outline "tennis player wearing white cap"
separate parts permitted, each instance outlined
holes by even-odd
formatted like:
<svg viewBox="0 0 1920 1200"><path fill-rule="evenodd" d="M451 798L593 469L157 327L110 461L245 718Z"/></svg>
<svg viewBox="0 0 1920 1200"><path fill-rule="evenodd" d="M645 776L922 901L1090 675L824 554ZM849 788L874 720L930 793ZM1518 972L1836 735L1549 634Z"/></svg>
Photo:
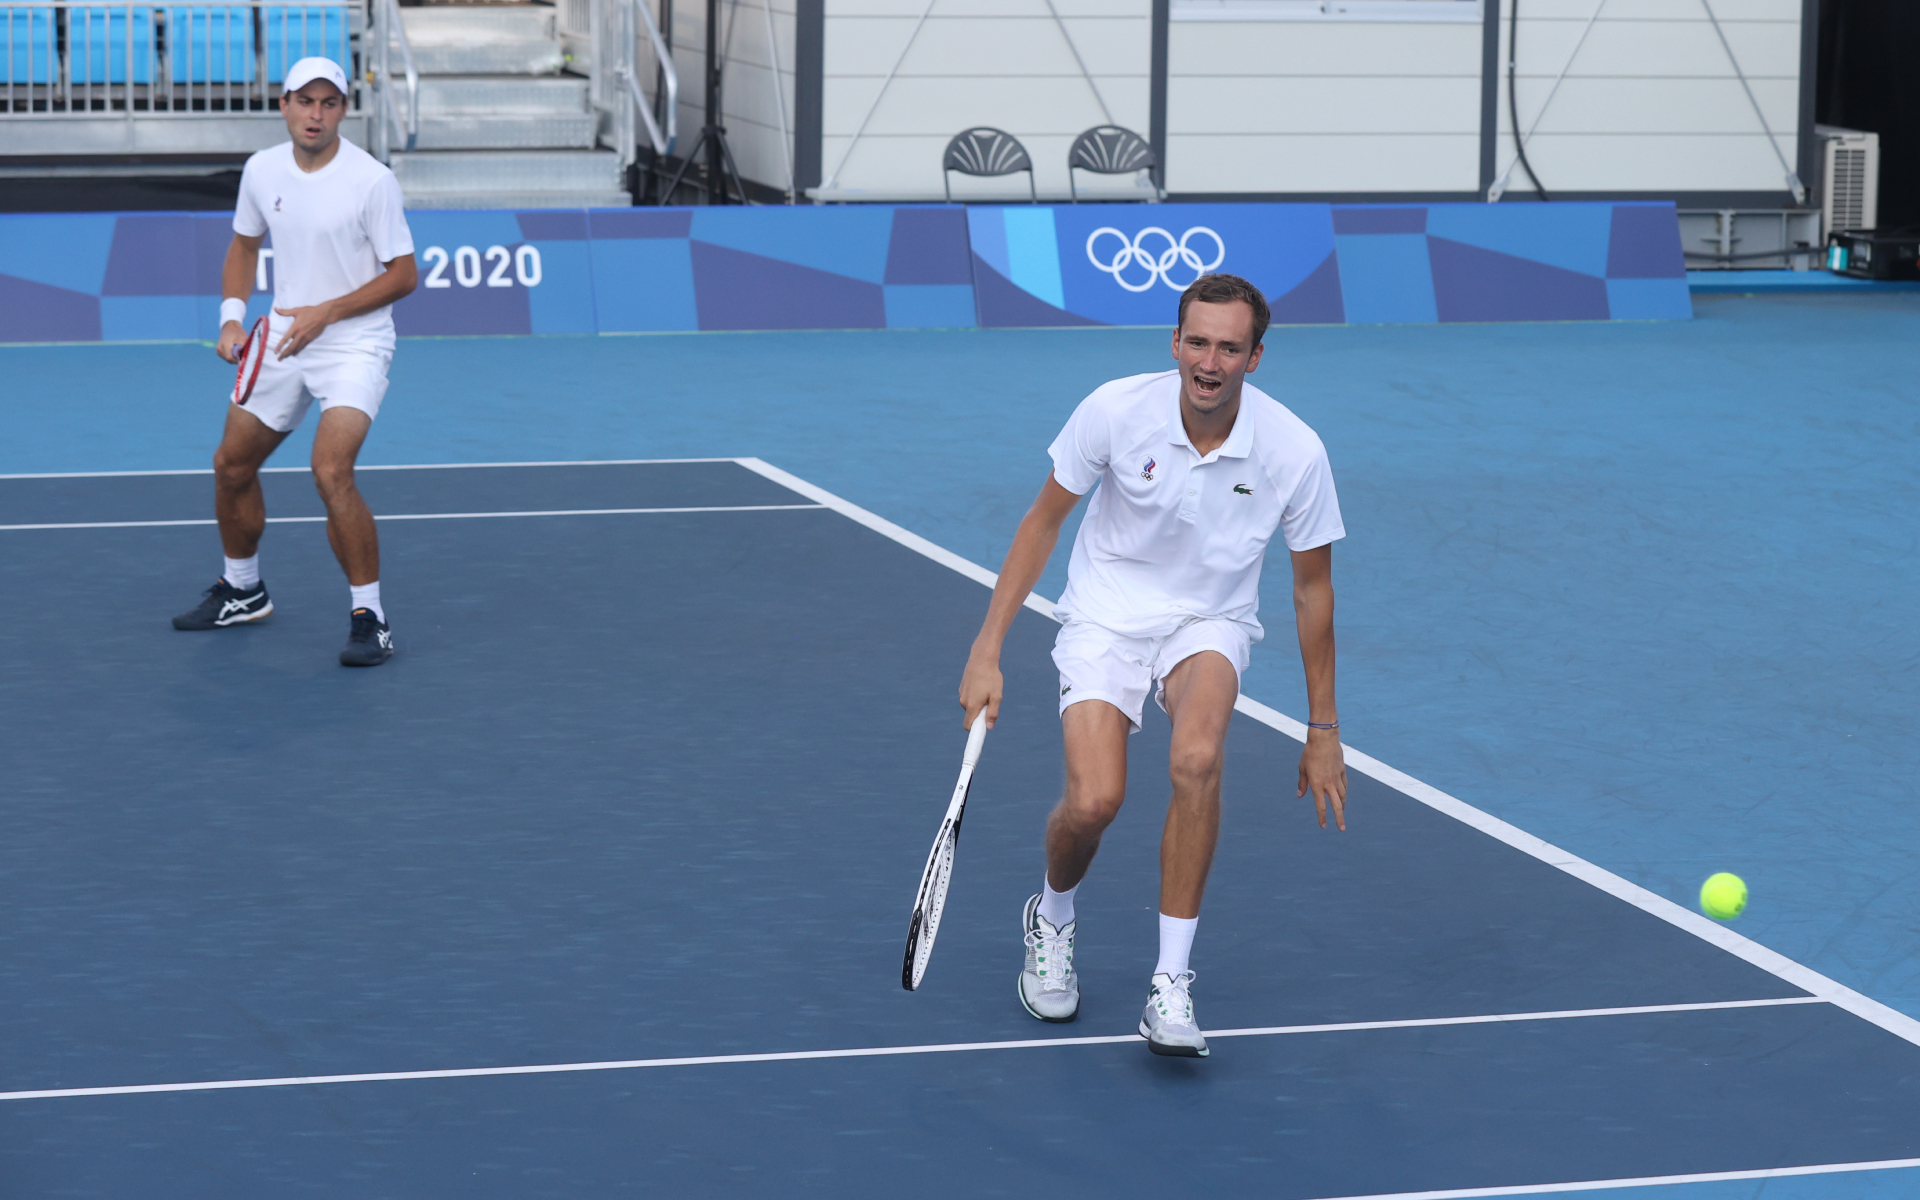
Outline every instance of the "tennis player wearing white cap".
<svg viewBox="0 0 1920 1200"><path fill-rule="evenodd" d="M1331 543L1345 534L1323 443L1302 420L1244 379L1259 365L1270 310L1259 290L1243 278L1204 275L1182 294L1172 348L1177 370L1114 380L1084 399L1049 449L1054 468L1015 535L963 676L959 697L969 722L984 706L991 724L1001 701L1000 651L1006 631L1041 574L1067 515L1098 484L1075 540L1066 588L1054 612L1062 623L1053 657L1058 668L1067 786L1046 827L1046 883L1022 911L1026 958L1017 986L1026 1011L1044 1021L1070 1021L1078 1014L1079 980L1074 968L1075 892L1126 795L1128 734L1139 730L1145 699L1151 693L1172 719L1171 798L1160 848L1159 952L1139 1030L1155 1054L1200 1057L1209 1053L1193 1009L1189 956L1219 827L1224 741L1252 644L1261 638L1258 585L1269 539L1279 531L1291 553L1293 605L1308 694L1310 727L1299 767L1297 795L1312 794L1324 828L1329 808L1343 830L1346 779L1336 719Z"/></svg>
<svg viewBox="0 0 1920 1200"><path fill-rule="evenodd" d="M218 355L232 363L246 334L243 324L264 234L273 233L274 299L264 365L245 405L229 404L222 441L214 456L215 509L225 557L224 571L198 606L173 618L177 630L209 630L261 620L273 610L259 573L258 548L267 518L258 471L317 399L321 410L310 465L327 511L327 538L351 585L350 635L339 661L350 666L377 666L393 653L392 635L379 595L379 548L374 518L354 482L355 461L385 394L395 335L389 307L416 287L417 272L400 189L390 169L338 134L349 101L343 68L328 58L307 57L289 67L280 103L291 140L251 155L243 169L232 240L224 265Z"/></svg>

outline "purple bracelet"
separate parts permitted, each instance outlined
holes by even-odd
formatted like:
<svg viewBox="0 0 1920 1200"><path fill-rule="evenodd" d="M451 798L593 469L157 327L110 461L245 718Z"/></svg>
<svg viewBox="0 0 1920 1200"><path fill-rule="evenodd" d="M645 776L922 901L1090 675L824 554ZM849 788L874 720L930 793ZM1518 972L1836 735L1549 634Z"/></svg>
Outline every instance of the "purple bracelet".
<svg viewBox="0 0 1920 1200"><path fill-rule="evenodd" d="M1339 728L1339 722L1323 723L1310 721L1306 723L1308 727L1312 729L1333 730Z"/></svg>

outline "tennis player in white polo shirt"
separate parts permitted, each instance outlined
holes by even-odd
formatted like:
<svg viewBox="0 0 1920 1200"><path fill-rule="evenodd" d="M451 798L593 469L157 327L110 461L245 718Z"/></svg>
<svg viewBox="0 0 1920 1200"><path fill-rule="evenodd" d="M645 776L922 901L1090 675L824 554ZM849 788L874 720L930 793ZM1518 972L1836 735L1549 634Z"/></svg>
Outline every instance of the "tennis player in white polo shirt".
<svg viewBox="0 0 1920 1200"><path fill-rule="evenodd" d="M379 546L374 518L354 482L354 462L383 400L396 335L389 306L415 289L417 272L400 189L390 169L338 135L348 102L345 72L331 59L309 56L289 67L280 103L291 140L251 155L243 169L232 240L225 262L218 354L231 363L246 335L243 324L263 238L271 230L274 243L274 301L264 362L250 398L228 408L223 437L214 459L215 509L225 556L223 572L196 607L173 618L177 630L208 630L259 621L273 610L260 576L258 550L267 517L257 472L318 399L321 413L313 444L312 473L327 511L327 536L350 584L350 633L339 660L347 666L377 666L393 653L392 635L379 594Z"/></svg>
<svg viewBox="0 0 1920 1200"><path fill-rule="evenodd" d="M1027 951L1018 991L1027 1012L1044 1021L1071 1021L1078 1014L1074 894L1125 797L1128 735L1137 730L1150 691L1172 719L1171 800L1161 845L1160 948L1140 1029L1155 1054L1200 1057L1209 1053L1194 1011L1189 956L1217 836L1224 741L1252 644L1264 635L1257 617L1259 577L1269 540L1278 528L1291 552L1295 613L1312 723L1300 764L1297 795L1312 794L1322 828L1329 810L1344 831L1345 771L1337 730L1331 543L1344 535L1330 467L1320 438L1291 411L1243 380L1259 363L1270 310L1258 288L1234 275L1204 275L1182 294L1172 349L1178 370L1110 381L1083 400L1050 448L1054 468L1015 536L964 673L959 696L969 724L983 706L994 721L1003 695L999 659L1005 633L1045 567L1066 516L1098 484L1073 546L1068 583L1054 613L1063 623L1055 648L1066 770L1065 793L1046 824L1046 882L1024 907L1022 925Z"/></svg>

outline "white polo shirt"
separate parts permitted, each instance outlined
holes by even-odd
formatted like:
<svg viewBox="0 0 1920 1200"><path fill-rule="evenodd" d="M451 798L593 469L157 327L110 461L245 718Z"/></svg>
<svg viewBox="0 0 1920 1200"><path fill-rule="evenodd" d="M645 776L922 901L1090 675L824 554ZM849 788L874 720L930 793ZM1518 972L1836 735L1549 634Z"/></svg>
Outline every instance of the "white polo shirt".
<svg viewBox="0 0 1920 1200"><path fill-rule="evenodd" d="M1345 536L1332 475L1320 438L1288 409L1249 383L1244 385L1236 422L1225 443L1203 458L1186 437L1179 409L1180 373L1172 371L1112 380L1083 400L1049 449L1056 483L1081 496L1100 483L1075 538L1066 590L1054 611L1061 621L1083 620L1131 637L1165 637L1191 617L1225 618L1249 625L1256 642L1263 633L1257 619L1259 580L1266 547L1277 527L1295 552L1313 549Z"/></svg>
<svg viewBox="0 0 1920 1200"><path fill-rule="evenodd" d="M333 158L322 168L309 174L296 165L290 141L254 153L243 168L234 221L235 232L252 238L272 231L274 307L291 308L321 303L356 291L383 272L383 264L415 250L404 214L402 193L390 169L343 137ZM396 336L389 306L331 324L312 344L323 347L350 347L391 352ZM293 320L275 313L269 319L275 337Z"/></svg>

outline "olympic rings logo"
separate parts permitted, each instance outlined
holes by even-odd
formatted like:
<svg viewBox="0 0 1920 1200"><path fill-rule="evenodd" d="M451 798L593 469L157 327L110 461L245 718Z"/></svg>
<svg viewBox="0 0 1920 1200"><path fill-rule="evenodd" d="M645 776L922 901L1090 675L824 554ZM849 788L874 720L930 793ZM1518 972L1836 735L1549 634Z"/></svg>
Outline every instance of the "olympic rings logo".
<svg viewBox="0 0 1920 1200"><path fill-rule="evenodd" d="M1114 227L1103 227L1091 232L1086 244L1087 258L1096 269L1112 275L1122 288L1137 293L1149 291L1157 281L1178 292L1182 291L1200 276L1219 267L1226 257L1224 242L1218 233L1206 227L1194 226L1177 239L1168 231L1159 227L1144 227L1131 239ZM1103 262L1096 249L1096 245L1103 236L1111 236L1121 242L1110 258ZM1191 245L1197 234L1211 240L1215 249L1211 261L1205 261ZM1145 271L1145 280L1133 281L1126 273L1133 266ZM1193 274L1183 281L1175 279L1173 274L1176 269ZM1163 249L1152 238L1164 243Z"/></svg>

